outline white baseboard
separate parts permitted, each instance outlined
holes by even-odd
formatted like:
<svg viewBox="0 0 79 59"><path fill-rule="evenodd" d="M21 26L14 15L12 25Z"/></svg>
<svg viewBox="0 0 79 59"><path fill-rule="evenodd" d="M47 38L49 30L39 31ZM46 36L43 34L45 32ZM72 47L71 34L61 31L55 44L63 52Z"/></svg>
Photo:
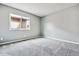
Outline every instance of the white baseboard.
<svg viewBox="0 0 79 59"><path fill-rule="evenodd" d="M47 39L52 39L61 41L69 43L78 44L79 44L78 42L75 42L67 40L56 38L49 38Z"/></svg>
<svg viewBox="0 0 79 59"><path fill-rule="evenodd" d="M20 40L18 39L12 41L4 42L0 43L0 45L2 45L14 43L23 41L28 40L39 38L39 36L35 36L37 37L34 36L30 38L25 38L27 37L23 38L20 38Z"/></svg>

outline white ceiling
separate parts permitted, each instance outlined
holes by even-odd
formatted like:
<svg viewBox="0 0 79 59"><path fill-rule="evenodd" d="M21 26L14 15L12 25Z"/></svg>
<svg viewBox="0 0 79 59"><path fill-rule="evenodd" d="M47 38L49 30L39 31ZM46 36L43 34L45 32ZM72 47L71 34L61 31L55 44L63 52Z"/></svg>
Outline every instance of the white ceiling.
<svg viewBox="0 0 79 59"><path fill-rule="evenodd" d="M41 17L44 16L48 15L55 12L59 11L65 8L68 8L77 4L67 3L3 3L6 5L19 9L33 14Z"/></svg>

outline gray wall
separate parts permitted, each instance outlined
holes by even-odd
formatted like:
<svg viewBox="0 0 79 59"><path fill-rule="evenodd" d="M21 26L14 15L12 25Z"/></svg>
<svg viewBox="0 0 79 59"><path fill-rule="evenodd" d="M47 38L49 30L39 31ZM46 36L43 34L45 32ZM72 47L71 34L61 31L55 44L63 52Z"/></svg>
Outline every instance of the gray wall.
<svg viewBox="0 0 79 59"><path fill-rule="evenodd" d="M2 5L0 5L0 37L3 37L5 39L1 40L0 41L1 42L6 42L7 41L19 39L20 40L19 38L22 38L27 37L25 39L31 38L35 38L39 36L40 34L40 18L31 14L18 10L13 8ZM30 31L26 30L28 31L19 31L21 30L11 31L9 29L9 14L11 13L23 16L30 17L31 23L31 29Z"/></svg>
<svg viewBox="0 0 79 59"><path fill-rule="evenodd" d="M42 24L41 30L44 30L42 31L41 32L42 35L43 33L44 37L49 38L57 38L70 41L77 42L79 43L79 5L75 5L77 6L74 6L70 8L65 9L61 11L57 12L53 14L52 12L52 14L42 18L41 22Z"/></svg>

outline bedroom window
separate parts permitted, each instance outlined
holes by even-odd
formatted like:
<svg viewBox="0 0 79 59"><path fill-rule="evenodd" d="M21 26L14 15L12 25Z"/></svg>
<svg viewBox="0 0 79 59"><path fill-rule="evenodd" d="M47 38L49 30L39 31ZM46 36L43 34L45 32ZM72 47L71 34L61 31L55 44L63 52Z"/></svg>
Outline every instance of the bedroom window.
<svg viewBox="0 0 79 59"><path fill-rule="evenodd" d="M30 30L30 21L29 17L26 17L13 14L10 14L10 25L9 29L12 30Z"/></svg>

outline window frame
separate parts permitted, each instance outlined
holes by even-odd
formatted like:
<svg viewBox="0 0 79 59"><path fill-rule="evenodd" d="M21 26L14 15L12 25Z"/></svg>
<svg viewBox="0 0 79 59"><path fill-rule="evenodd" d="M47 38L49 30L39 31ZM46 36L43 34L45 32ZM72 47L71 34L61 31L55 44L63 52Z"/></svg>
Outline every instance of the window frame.
<svg viewBox="0 0 79 59"><path fill-rule="evenodd" d="M26 17L18 15L11 13L9 15L9 30L30 30L30 17ZM13 16L20 17L21 18L20 21L20 28L19 29L15 28L16 29L11 28L11 17ZM27 24L27 20L28 22L29 20L29 27L27 27L28 25L24 25L26 26L26 28L22 28L21 26L23 17L24 18L26 19L26 24Z"/></svg>

